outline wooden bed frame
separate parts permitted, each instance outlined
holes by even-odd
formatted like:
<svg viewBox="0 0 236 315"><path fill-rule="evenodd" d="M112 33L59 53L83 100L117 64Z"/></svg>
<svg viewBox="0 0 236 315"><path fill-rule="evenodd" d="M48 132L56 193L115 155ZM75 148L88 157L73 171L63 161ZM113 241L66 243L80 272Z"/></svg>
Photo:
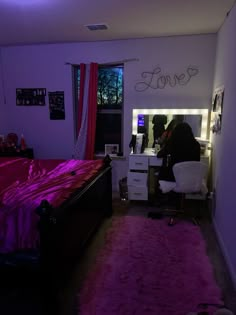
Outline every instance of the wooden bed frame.
<svg viewBox="0 0 236 315"><path fill-rule="evenodd" d="M66 201L58 208L54 208L45 200L42 201L40 205L36 210L37 213L40 217L39 227L40 235L40 242L41 246L40 250L42 262L46 264L52 259L56 259L60 256L60 260L66 259L64 260L73 259L79 257L82 251L98 226L104 218L112 215L112 193L111 170L110 161L107 160L105 169L104 169L88 184L73 195L70 199Z"/></svg>
<svg viewBox="0 0 236 315"><path fill-rule="evenodd" d="M40 280L44 297L53 305L55 304L59 294L58 292L65 286L76 266L88 242L104 219L112 215L112 168L110 164L111 160L108 155L104 161L106 166L87 184L72 195L70 199L65 201L59 208L54 208L44 199L36 210L40 218L38 227L40 235L39 266Z"/></svg>

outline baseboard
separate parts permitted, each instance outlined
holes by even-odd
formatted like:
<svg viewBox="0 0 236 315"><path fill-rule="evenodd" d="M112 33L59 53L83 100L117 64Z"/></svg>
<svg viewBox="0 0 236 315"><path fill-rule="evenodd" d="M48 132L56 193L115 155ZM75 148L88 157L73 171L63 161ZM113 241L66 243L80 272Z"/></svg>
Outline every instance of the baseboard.
<svg viewBox="0 0 236 315"><path fill-rule="evenodd" d="M214 228L221 251L224 257L225 261L226 262L229 273L232 280L232 283L236 291L236 273L231 262L230 258L228 254L228 250L226 248L223 240L219 232L216 221L213 218L213 224Z"/></svg>

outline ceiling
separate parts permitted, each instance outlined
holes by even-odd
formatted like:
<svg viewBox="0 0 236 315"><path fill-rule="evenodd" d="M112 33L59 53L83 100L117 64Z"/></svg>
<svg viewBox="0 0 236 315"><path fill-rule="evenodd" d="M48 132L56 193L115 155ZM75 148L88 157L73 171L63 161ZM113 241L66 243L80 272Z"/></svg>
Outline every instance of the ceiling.
<svg viewBox="0 0 236 315"><path fill-rule="evenodd" d="M236 0L118 0L26 0L0 0L0 45L10 45L44 43L50 43L125 39L180 35L213 33L217 32L234 4ZM102 30L90 31L84 26L90 24L107 24L108 30Z"/></svg>

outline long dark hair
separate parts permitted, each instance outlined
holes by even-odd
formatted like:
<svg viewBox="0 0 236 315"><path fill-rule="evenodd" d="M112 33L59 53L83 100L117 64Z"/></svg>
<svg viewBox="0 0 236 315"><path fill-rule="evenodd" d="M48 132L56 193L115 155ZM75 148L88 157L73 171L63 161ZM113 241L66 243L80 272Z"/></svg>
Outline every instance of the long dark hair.
<svg viewBox="0 0 236 315"><path fill-rule="evenodd" d="M166 129L166 131L169 131L167 132L172 131L174 130L174 129L177 125L178 123L179 125L179 121L178 120L174 118L174 119L171 120L168 125Z"/></svg>
<svg viewBox="0 0 236 315"><path fill-rule="evenodd" d="M171 140L172 144L176 145L180 145L191 143L196 141L193 133L192 129L188 123L184 122L177 124L172 133Z"/></svg>

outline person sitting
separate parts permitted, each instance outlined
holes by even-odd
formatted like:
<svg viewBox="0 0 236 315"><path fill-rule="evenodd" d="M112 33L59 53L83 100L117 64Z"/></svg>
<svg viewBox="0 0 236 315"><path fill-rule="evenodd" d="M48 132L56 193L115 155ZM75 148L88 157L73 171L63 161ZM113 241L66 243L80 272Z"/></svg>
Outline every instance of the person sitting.
<svg viewBox="0 0 236 315"><path fill-rule="evenodd" d="M200 145L195 138L192 131L191 127L186 122L180 122L174 129L170 137L166 143L162 148L157 154L157 158L163 158L163 162L161 167L157 175L156 193L155 195L157 198L157 204L160 206L163 202L165 203L168 198L160 189L159 180L171 181L175 182L175 179L173 171L173 166L177 163L187 161L200 161ZM149 212L147 216L154 219L157 218L161 218L163 214L156 212ZM176 195L173 195L174 199L176 199Z"/></svg>
<svg viewBox="0 0 236 315"><path fill-rule="evenodd" d="M158 140L161 136L165 130L165 125L167 122L167 116L165 115L154 115L152 120L153 126L153 143L152 147L154 148L156 146L154 145L158 143Z"/></svg>
<svg viewBox="0 0 236 315"><path fill-rule="evenodd" d="M159 158L163 158L163 164L158 175L158 180L176 181L172 169L174 164L181 162L188 161L200 161L200 146L199 142L195 138L191 128L189 124L184 122L178 124L174 129L171 136L163 148L158 152L157 157Z"/></svg>
<svg viewBox="0 0 236 315"><path fill-rule="evenodd" d="M159 143L161 148L167 143L170 138L174 128L175 128L178 123L179 123L177 119L172 119L169 123L166 129L161 136L158 141L158 145Z"/></svg>

